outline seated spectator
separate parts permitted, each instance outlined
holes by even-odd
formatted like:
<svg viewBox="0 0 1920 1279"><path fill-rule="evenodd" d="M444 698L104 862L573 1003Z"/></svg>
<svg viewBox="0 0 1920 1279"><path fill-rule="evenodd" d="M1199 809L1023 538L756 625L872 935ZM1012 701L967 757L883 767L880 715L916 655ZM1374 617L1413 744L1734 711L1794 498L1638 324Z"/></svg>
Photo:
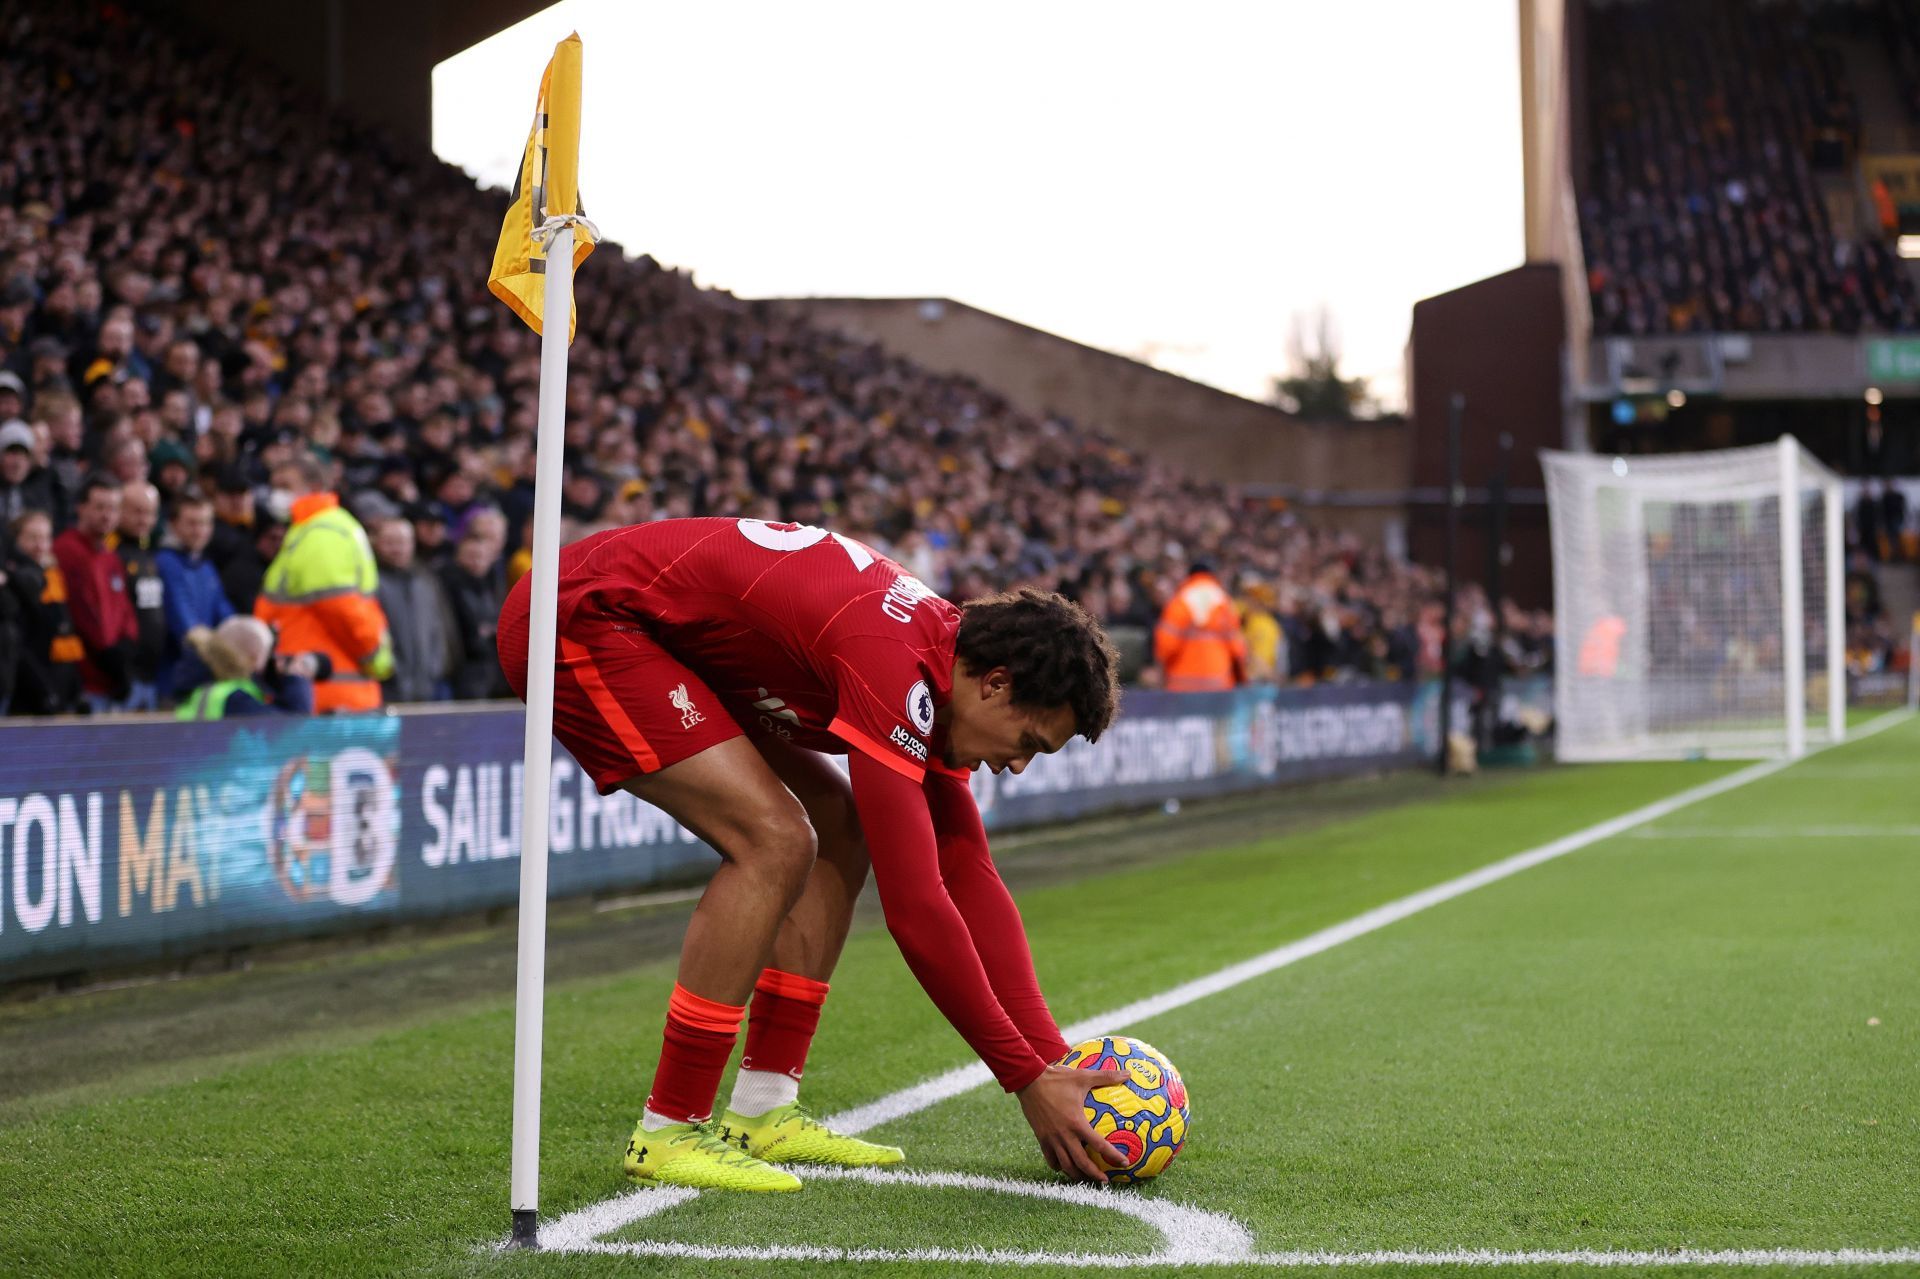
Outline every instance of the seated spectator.
<svg viewBox="0 0 1920 1279"><path fill-rule="evenodd" d="M147 482L150 471L147 448L142 439L130 433L108 444L104 451L105 473L123 486Z"/></svg>
<svg viewBox="0 0 1920 1279"><path fill-rule="evenodd" d="M70 616L65 576L53 552L54 538L50 519L44 512L31 510L13 519L8 526L10 545L5 561L5 590L15 599L20 641L10 711L17 714L54 715L77 713L83 706L81 667L85 651Z"/></svg>
<svg viewBox="0 0 1920 1279"><path fill-rule="evenodd" d="M413 559L429 570L437 570L451 560L452 546L449 540L449 523L444 511L437 503L417 503L406 512L414 533L414 550Z"/></svg>
<svg viewBox="0 0 1920 1279"><path fill-rule="evenodd" d="M84 484L74 526L55 538L54 554L65 577L69 609L75 630L84 646L81 674L86 704L95 715L122 709L131 691L131 661L140 633L122 562L107 540L118 526L122 494L119 481L104 475L93 475Z"/></svg>
<svg viewBox="0 0 1920 1279"><path fill-rule="evenodd" d="M54 472L38 463L35 455L39 445L33 428L18 417L0 424L0 521L10 522L30 509L47 513L55 523L64 523L66 514L61 487Z"/></svg>
<svg viewBox="0 0 1920 1279"><path fill-rule="evenodd" d="M0 369L0 422L25 418L27 406L27 392L25 384L20 375L9 369Z"/></svg>
<svg viewBox="0 0 1920 1279"><path fill-rule="evenodd" d="M1250 578L1243 581L1238 605L1242 629L1247 647L1247 682L1252 683L1276 683L1281 677L1282 629L1273 611L1277 601L1273 588L1265 582Z"/></svg>
<svg viewBox="0 0 1920 1279"><path fill-rule="evenodd" d="M164 589L167 642L159 678L161 696L170 700L206 682L211 676L205 664L186 642L187 634L197 628L214 629L236 612L224 592L218 571L206 555L214 527L213 503L196 491L189 491L175 503L170 523L172 543L158 551L155 558Z"/></svg>
<svg viewBox="0 0 1920 1279"><path fill-rule="evenodd" d="M46 466L52 474L56 488L56 520L71 508L71 495L78 493L88 467L83 413L78 400L64 390L48 390L36 398L32 420L36 427L45 426L49 443Z"/></svg>
<svg viewBox="0 0 1920 1279"><path fill-rule="evenodd" d="M441 582L450 606L454 638L460 654L452 675L452 697L468 700L503 696L507 689L496 647L495 634L505 589L497 570L504 530L475 517L458 544L452 561L441 570Z"/></svg>
<svg viewBox="0 0 1920 1279"><path fill-rule="evenodd" d="M385 612L392 641L392 675L383 685L388 703L442 700L450 694L449 673L458 662L451 614L439 580L431 569L415 561L414 525L404 518L384 520L374 531L372 542L379 573L377 596Z"/></svg>
<svg viewBox="0 0 1920 1279"><path fill-rule="evenodd" d="M271 557L260 548L260 525L269 522L258 517L254 488L242 466L234 464L219 469L212 495L214 526L205 552L208 559L220 573L229 604L238 612L250 612Z"/></svg>
<svg viewBox="0 0 1920 1279"><path fill-rule="evenodd" d="M608 495L601 477L591 469L576 467L567 470L563 484L561 509L562 543L569 543L612 526L603 522Z"/></svg>
<svg viewBox="0 0 1920 1279"><path fill-rule="evenodd" d="M111 543L123 566L127 587L136 617L138 636L129 655L129 694L120 709L131 711L159 709L159 681L168 646L167 615L164 597L165 585L157 567L155 529L160 508L157 487L144 481L123 487L119 519Z"/></svg>
<svg viewBox="0 0 1920 1279"><path fill-rule="evenodd" d="M149 453L150 478L162 497L164 513L170 516L174 504L185 490L193 483L193 456L186 447L169 438L161 440Z"/></svg>
<svg viewBox="0 0 1920 1279"><path fill-rule="evenodd" d="M326 678L330 664L324 655L312 653L273 655L274 638L270 627L253 617L237 615L227 618L217 629L195 628L187 637L188 645L213 674L212 681L193 690L174 711L177 719L184 721L206 721L271 713L312 714L314 680Z"/></svg>

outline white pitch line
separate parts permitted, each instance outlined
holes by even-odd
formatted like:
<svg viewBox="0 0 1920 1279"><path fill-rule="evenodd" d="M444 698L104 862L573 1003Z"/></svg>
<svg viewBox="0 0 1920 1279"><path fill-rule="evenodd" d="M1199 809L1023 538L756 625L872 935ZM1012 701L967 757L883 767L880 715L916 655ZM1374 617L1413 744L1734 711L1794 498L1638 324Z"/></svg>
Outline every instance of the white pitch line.
<svg viewBox="0 0 1920 1279"><path fill-rule="evenodd" d="M1651 827L1634 831L1632 838L1649 840L1734 838L1741 839L1832 838L1903 838L1920 836L1920 825L1886 826L1858 825L1833 826L1715 828L1677 828Z"/></svg>
<svg viewBox="0 0 1920 1279"><path fill-rule="evenodd" d="M1481 1250L1378 1250L1348 1253L1304 1251L1261 1253L1235 1259L1183 1260L1148 1254L1051 1253L1007 1250L927 1248L907 1249L851 1248L811 1245L712 1245L659 1241L593 1242L568 1248L567 1252L712 1261L755 1261L990 1264L1132 1271L1157 1266L1217 1266L1291 1268L1364 1268L1394 1266L1535 1267L1683 1267L1713 1269L1771 1267L1813 1268L1920 1264L1920 1249L1625 1250L1509 1251Z"/></svg>
<svg viewBox="0 0 1920 1279"><path fill-rule="evenodd" d="M1146 1224L1160 1235L1163 1247L1156 1252L1131 1256L1164 1264L1213 1264L1245 1262L1253 1255L1253 1238L1246 1228L1229 1216L1160 1198L1133 1195L1105 1188L1049 1181L1021 1180L955 1172L810 1167L802 1170L808 1183L834 1180L901 1189L958 1189L1005 1194L1118 1213ZM614 1229L601 1224L609 1217L604 1213L596 1220L566 1218L540 1231L544 1250L563 1252L627 1252L651 1248L654 1241L603 1241L597 1237ZM676 1188L660 1188L672 1192L666 1196L655 1190L636 1190L623 1198L639 1210L636 1220L651 1217L693 1197L697 1192ZM1061 1254L994 1253L995 1257L1020 1255L1057 1257Z"/></svg>
<svg viewBox="0 0 1920 1279"><path fill-rule="evenodd" d="M1161 1236L1162 1246L1153 1252L1105 1253L973 1248L855 1248L801 1244L731 1245L652 1240L603 1240L610 1214L584 1214L565 1228L560 1222L540 1232L545 1251L722 1261L961 1262L1084 1269L1132 1269L1166 1266L1221 1266L1282 1268L1429 1265L1496 1267L1552 1265L1628 1266L1659 1265L1704 1267L1876 1265L1920 1262L1920 1249L1614 1250L1377 1250L1346 1252L1298 1250L1256 1254L1248 1229L1229 1216L1167 1200L1083 1185L989 1177L978 1174L822 1167L805 1169L808 1181L845 1181L902 1189L946 1188L1015 1195L1122 1214L1147 1224ZM630 1192L637 1209L625 1225L656 1215L698 1196L696 1191L670 1186Z"/></svg>
<svg viewBox="0 0 1920 1279"><path fill-rule="evenodd" d="M1143 1000L1085 1018L1062 1030L1069 1043L1102 1034L1114 1033L1305 959L1525 870L1663 818L1688 807L1780 772L1796 761L1778 760L1763 762L1471 872L1377 908L1270 951ZM992 1076L986 1065L975 1061L822 1120L830 1126L853 1135L912 1114L989 1082ZM1849 740L1858 741L1903 720L1907 712L1897 710L1872 721Z"/></svg>
<svg viewBox="0 0 1920 1279"><path fill-rule="evenodd" d="M1068 1041L1115 1032L1290 965L1472 891L1778 773L1798 761L1777 760L1760 763L1397 900L1260 955L1155 995L1079 1021L1062 1030ZM599 1237L685 1201L696 1193L663 1189L623 1194L562 1216L540 1228L542 1244L555 1250L683 1257L713 1260L998 1261L1013 1264L1057 1264L1058 1254L1025 1254L977 1250L906 1250L842 1249L807 1246L716 1246L644 1241L602 1242ZM1269 1253L1235 1263L1294 1266L1441 1264L1480 1265L1797 1265L1888 1264L1920 1261L1920 1250L1750 1250L1719 1252L1500 1252L1464 1250L1455 1252ZM845 1132L858 1133L920 1111L988 1082L992 1075L982 1063L961 1066L822 1121ZM1912 718L1912 711L1898 710L1883 714L1848 737L1848 746ZM1146 1263L1143 1256L1088 1257L1081 1265L1124 1268Z"/></svg>

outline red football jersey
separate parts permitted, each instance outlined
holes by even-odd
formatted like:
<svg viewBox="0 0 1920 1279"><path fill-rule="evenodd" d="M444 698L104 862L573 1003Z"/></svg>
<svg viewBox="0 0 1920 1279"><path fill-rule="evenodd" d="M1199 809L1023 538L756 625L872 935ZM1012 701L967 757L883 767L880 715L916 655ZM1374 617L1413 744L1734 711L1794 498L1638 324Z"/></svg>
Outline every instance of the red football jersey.
<svg viewBox="0 0 1920 1279"><path fill-rule="evenodd" d="M856 749L917 781L944 754L944 730L936 730L935 712L949 701L960 611L897 564L854 540L815 527L744 519L695 517L611 529L561 549L558 625L590 619L638 627L704 680L743 727L830 754Z"/></svg>
<svg viewBox="0 0 1920 1279"><path fill-rule="evenodd" d="M613 529L573 544L560 552L559 634L609 627L640 630L703 680L741 725L818 751L857 751L849 770L854 801L871 840L870 861L890 930L913 972L941 1010L1010 1091L1027 1085L1066 1049L1037 984L1018 912L993 866L965 773L943 767L945 730L934 721L950 698L960 611L894 563L858 542L814 527L740 519L708 518L664 521Z"/></svg>

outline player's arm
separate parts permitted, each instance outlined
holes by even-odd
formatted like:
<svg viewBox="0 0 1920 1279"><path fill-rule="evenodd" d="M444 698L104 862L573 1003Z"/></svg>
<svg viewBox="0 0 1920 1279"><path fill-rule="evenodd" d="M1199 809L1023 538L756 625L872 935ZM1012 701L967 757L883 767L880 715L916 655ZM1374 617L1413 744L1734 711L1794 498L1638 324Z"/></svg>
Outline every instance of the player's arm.
<svg viewBox="0 0 1920 1279"><path fill-rule="evenodd" d="M923 787L936 834L940 873L948 893L963 918L998 1001L1036 1054L1049 1062L1058 1061L1068 1049L1039 986L1021 916L991 858L987 836L966 777L930 771Z"/></svg>
<svg viewBox="0 0 1920 1279"><path fill-rule="evenodd" d="M849 755L850 775L861 827L867 834L873 870L888 927L914 975L944 1015L992 1071L1006 1091L1017 1091L1042 1073L1048 1061L1035 1051L998 1001L966 923L942 880L932 817L917 780L858 749Z"/></svg>
<svg viewBox="0 0 1920 1279"><path fill-rule="evenodd" d="M932 818L918 778L856 748L849 756L850 778L888 928L912 972L938 1008L987 1065L1006 1091L1017 1093L1050 1168L1102 1182L1106 1176L1085 1151L1088 1144L1115 1166L1125 1162L1087 1123L1083 1105L1088 1088L1125 1081L1120 1072L1088 1072L1050 1065L1035 1051L998 1002L968 928L942 880Z"/></svg>

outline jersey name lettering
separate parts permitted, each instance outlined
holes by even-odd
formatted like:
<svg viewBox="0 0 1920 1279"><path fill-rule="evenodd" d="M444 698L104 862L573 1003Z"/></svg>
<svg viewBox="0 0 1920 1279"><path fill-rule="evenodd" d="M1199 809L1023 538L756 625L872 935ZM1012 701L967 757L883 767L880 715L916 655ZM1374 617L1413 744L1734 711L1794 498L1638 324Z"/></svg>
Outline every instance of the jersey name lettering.
<svg viewBox="0 0 1920 1279"><path fill-rule="evenodd" d="M912 622L912 609L923 599L933 594L932 590L915 577L902 574L890 585L881 603L881 609L890 618L903 624Z"/></svg>

